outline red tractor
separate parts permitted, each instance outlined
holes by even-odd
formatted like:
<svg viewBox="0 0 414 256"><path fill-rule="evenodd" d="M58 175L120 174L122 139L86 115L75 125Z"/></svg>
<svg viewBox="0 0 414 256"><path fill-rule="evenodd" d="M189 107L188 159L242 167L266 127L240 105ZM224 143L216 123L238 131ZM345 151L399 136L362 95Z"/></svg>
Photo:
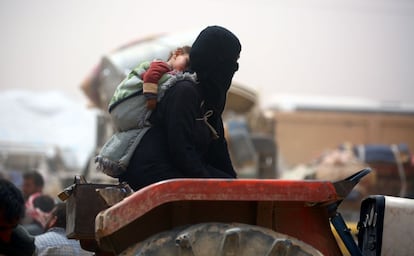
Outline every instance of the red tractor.
<svg viewBox="0 0 414 256"><path fill-rule="evenodd" d="M372 209L377 202L365 202L366 214L361 214L358 245L337 209L340 204L361 178L370 173L371 169L364 169L346 179L336 182L311 180L239 179L176 179L159 182L135 192L130 191L124 184L115 185L93 184L78 179L65 193L68 197L68 237L80 240L83 248L104 255L293 255L343 255L331 226L335 228L350 255L378 255L380 237L377 233L376 225L385 219L380 220L380 208ZM412 200L406 199L405 214L398 216L403 219L413 213L414 208Z"/></svg>

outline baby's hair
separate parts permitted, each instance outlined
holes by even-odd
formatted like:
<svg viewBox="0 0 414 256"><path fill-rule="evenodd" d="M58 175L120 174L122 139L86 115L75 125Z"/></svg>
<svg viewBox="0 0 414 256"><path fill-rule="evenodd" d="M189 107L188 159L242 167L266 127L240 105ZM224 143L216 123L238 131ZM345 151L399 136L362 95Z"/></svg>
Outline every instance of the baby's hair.
<svg viewBox="0 0 414 256"><path fill-rule="evenodd" d="M184 46L177 49L178 50L182 50L183 54L190 54L191 48L191 46Z"/></svg>
<svg viewBox="0 0 414 256"><path fill-rule="evenodd" d="M175 52L180 52L180 54L190 54L191 48L191 46L185 45L186 46L179 47L175 49L175 50L171 52L168 58L169 59L173 56Z"/></svg>

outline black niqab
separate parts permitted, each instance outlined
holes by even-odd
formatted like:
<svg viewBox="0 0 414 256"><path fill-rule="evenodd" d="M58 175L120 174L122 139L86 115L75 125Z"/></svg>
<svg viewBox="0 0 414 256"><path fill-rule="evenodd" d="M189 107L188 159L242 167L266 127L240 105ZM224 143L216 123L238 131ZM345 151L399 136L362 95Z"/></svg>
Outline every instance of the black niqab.
<svg viewBox="0 0 414 256"><path fill-rule="evenodd" d="M238 65L237 61L239 57L241 49L241 45L237 37L231 32L225 28L218 26L210 26L201 31L192 46L190 54L190 61L191 69L197 73L197 77L200 83L204 95L206 108L214 111L214 116L213 120L217 120L217 117L221 115L224 109L226 100L227 92L230 87L233 76L238 69Z"/></svg>

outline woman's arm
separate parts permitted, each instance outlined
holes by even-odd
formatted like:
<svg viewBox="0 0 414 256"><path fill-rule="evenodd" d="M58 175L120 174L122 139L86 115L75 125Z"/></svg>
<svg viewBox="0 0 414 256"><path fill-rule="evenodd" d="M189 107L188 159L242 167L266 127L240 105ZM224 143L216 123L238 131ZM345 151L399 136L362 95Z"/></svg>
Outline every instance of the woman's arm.
<svg viewBox="0 0 414 256"><path fill-rule="evenodd" d="M209 148L208 159L208 163L215 168L224 172L231 177L236 178L237 176L230 158L230 154L229 154L227 142L224 136L224 132L223 123L221 119L218 122L218 129L219 139L213 140Z"/></svg>
<svg viewBox="0 0 414 256"><path fill-rule="evenodd" d="M167 133L167 137L170 157L174 165L188 177L209 177L209 174L204 163L203 162L199 153L196 149L195 139L194 137L196 126L196 120L199 116L201 99L199 94L193 83L188 81L183 81L168 90L162 101L163 122L165 123L165 132ZM196 133L200 136L206 136L201 134Z"/></svg>

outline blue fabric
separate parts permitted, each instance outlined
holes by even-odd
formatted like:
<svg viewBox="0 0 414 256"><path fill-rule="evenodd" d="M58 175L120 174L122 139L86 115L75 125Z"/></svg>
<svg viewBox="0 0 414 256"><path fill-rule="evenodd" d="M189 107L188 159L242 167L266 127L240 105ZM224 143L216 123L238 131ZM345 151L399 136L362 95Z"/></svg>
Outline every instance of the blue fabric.
<svg viewBox="0 0 414 256"><path fill-rule="evenodd" d="M35 255L40 256L83 256L94 255L94 253L86 251L82 249L78 240L68 239L66 236L65 228L55 227L48 230L48 231L41 235L36 236L35 239L36 251Z"/></svg>
<svg viewBox="0 0 414 256"><path fill-rule="evenodd" d="M366 144L364 145L360 145L364 148L362 150L357 148L359 147L358 146L354 147L354 150L359 158L364 160L364 162L369 163L381 162L384 163L396 163L396 160L393 152L391 148L391 145L383 144ZM398 144L397 147L398 147L398 151L404 153L409 154L409 149L407 144Z"/></svg>

